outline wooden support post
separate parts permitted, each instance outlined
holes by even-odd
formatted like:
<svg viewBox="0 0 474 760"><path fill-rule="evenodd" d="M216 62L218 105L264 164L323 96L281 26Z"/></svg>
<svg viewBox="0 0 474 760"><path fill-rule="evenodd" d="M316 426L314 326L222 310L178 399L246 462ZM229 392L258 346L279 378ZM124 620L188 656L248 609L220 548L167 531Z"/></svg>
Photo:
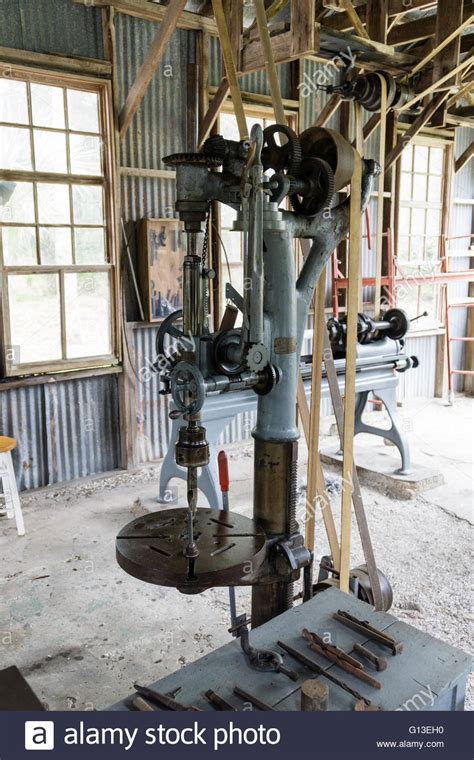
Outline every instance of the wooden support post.
<svg viewBox="0 0 474 760"><path fill-rule="evenodd" d="M384 169L386 150L386 117L387 95L387 86L385 78L379 74L381 86L381 114L379 138L379 163L381 167L381 173L378 178L377 209L376 236L376 256L375 279L374 314L376 320L380 319L382 288L382 268L383 246L384 198Z"/></svg>
<svg viewBox="0 0 474 760"><path fill-rule="evenodd" d="M318 116L315 121L314 126L321 127L325 126L326 124L339 107L342 101L338 94L334 94L328 101Z"/></svg>
<svg viewBox="0 0 474 760"><path fill-rule="evenodd" d="M305 528L305 544L310 551L314 551L315 537L316 501L318 497L330 549L335 569L339 569L339 561L340 549L329 496L326 489L324 474L320 459L320 437L322 369L324 338L324 333L326 329L325 310L326 268L320 276L317 288L314 309L311 396L311 400L309 420L309 432L307 440L308 450L306 515Z"/></svg>
<svg viewBox="0 0 474 760"><path fill-rule="evenodd" d="M220 40L222 56L224 61L227 79L233 103L241 141L249 137L246 118L241 95L238 83L236 68L232 47L223 6L222 0L212 0L215 18Z"/></svg>
<svg viewBox="0 0 474 760"><path fill-rule="evenodd" d="M472 142L465 150L456 160L454 166L454 173L456 174L463 169L466 164L473 158L474 154L474 142Z"/></svg>
<svg viewBox="0 0 474 760"><path fill-rule="evenodd" d="M370 39L369 35L367 31L363 25L361 20L351 1L352 0L344 0L343 5L348 16L352 24L357 35L365 39Z"/></svg>
<svg viewBox="0 0 474 760"><path fill-rule="evenodd" d="M229 94L230 90L227 79L224 78L219 86L217 91L214 96L202 121L199 134L199 146L203 146L202 145L209 135Z"/></svg>
<svg viewBox="0 0 474 760"><path fill-rule="evenodd" d="M367 30L369 38L376 41L381 42L385 44L387 40L388 14L389 12L389 0L367 0L367 11L366 16Z"/></svg>
<svg viewBox="0 0 474 760"><path fill-rule="evenodd" d="M170 0L160 26L140 68L130 90L120 115L120 137L123 139L140 104L148 86L156 71L173 33L177 26L179 14L183 11L187 0Z"/></svg>
<svg viewBox="0 0 474 760"><path fill-rule="evenodd" d="M448 96L448 91L443 91L435 94L432 100L428 103L420 114L416 118L410 127L399 139L396 145L386 158L385 165L385 171L387 172L400 156L403 150L420 131L430 119L433 114L441 104Z"/></svg>
<svg viewBox="0 0 474 760"><path fill-rule="evenodd" d="M462 24L463 8L463 0L438 0L436 19L436 29L435 44L439 49L433 59L433 79L434 83L458 66L460 55L460 37L459 30ZM444 126L446 122L447 105L445 101L437 110L432 118L433 126ZM446 85L454 85L459 83L459 74L447 80ZM453 33L455 35L449 43L441 48L440 46L446 38L451 38Z"/></svg>
<svg viewBox="0 0 474 760"><path fill-rule="evenodd" d="M351 522L353 486L355 406L356 361L357 349L357 316L359 303L360 281L361 206L362 160L356 151L354 172L351 181L350 204L350 230L349 239L350 243L349 264L348 268L346 356L343 450L342 486L340 573L340 587L343 592L349 593L350 552L351 548ZM356 111L360 108L359 104L354 104Z"/></svg>
<svg viewBox="0 0 474 760"><path fill-rule="evenodd" d="M467 67L472 67L472 58L468 58L460 64L451 72L449 72L436 82L432 84L421 92L417 94L408 102L398 109L400 113L409 109L420 100L421 100L436 90L440 90L441 86L445 84L452 76L456 75L461 71Z"/></svg>
<svg viewBox="0 0 474 760"><path fill-rule="evenodd" d="M264 3L264 0L254 0L254 5L256 13L256 18L260 37L264 51L266 71L271 95L273 100L273 105L276 122L280 124L285 124L286 120L279 81L273 56Z"/></svg>

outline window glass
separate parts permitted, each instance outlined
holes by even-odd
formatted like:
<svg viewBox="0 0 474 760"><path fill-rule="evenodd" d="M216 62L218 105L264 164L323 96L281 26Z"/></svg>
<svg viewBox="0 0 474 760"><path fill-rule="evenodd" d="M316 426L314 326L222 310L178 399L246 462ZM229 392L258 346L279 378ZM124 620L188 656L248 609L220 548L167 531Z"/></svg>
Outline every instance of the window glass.
<svg viewBox="0 0 474 760"><path fill-rule="evenodd" d="M0 77L0 122L16 124L28 124L29 120L28 108L27 89L26 82L20 82L4 77Z"/></svg>
<svg viewBox="0 0 474 760"><path fill-rule="evenodd" d="M69 224L71 219L70 212L69 186L65 184L43 183L38 183L37 188L39 222L46 224Z"/></svg>
<svg viewBox="0 0 474 760"><path fill-rule="evenodd" d="M32 83L31 88L32 118L34 126L62 129L65 128L64 92L62 88L47 85Z"/></svg>
<svg viewBox="0 0 474 760"><path fill-rule="evenodd" d="M80 175L92 175L99 176L101 173L101 147L100 138L89 135L82 135L70 134L70 140L71 162L71 172Z"/></svg>
<svg viewBox="0 0 474 760"><path fill-rule="evenodd" d="M65 228L57 227L42 227L40 230L40 252L41 264L45 265L72 264L72 254L71 231L69 227Z"/></svg>
<svg viewBox="0 0 474 760"><path fill-rule="evenodd" d="M37 265L36 227L1 227L3 255L4 265Z"/></svg>
<svg viewBox="0 0 474 760"><path fill-rule="evenodd" d="M34 134L35 167L36 171L58 173L67 173L67 161L66 134L62 132L58 132L35 129Z"/></svg>
<svg viewBox="0 0 474 760"><path fill-rule="evenodd" d="M68 89L67 92L69 129L76 131L99 133L99 115L98 98L96 93L86 92Z"/></svg>
<svg viewBox="0 0 474 760"><path fill-rule="evenodd" d="M49 361L61 359L61 322L60 311L59 278L58 274L35 274L20 275L12 274L8 276L8 283L11 335L11 345L18 347L17 355L21 364Z"/></svg>
<svg viewBox="0 0 474 760"><path fill-rule="evenodd" d="M84 185L73 185L73 198L74 222L79 225L102 225L104 220L103 211L103 196L102 187L98 186Z"/></svg>
<svg viewBox="0 0 474 760"><path fill-rule="evenodd" d="M94 273L65 273L66 338L68 358L107 355L111 353L110 315L110 287L108 273L102 272Z"/></svg>
<svg viewBox="0 0 474 760"><path fill-rule="evenodd" d="M105 237L103 228L84 228L76 227L74 231L75 239L75 262L82 265L89 264L102 264L106 262L105 251Z"/></svg>
<svg viewBox="0 0 474 760"><path fill-rule="evenodd" d="M13 170L28 171L32 169L30 131L27 129L20 127L0 126L0 170Z"/></svg>

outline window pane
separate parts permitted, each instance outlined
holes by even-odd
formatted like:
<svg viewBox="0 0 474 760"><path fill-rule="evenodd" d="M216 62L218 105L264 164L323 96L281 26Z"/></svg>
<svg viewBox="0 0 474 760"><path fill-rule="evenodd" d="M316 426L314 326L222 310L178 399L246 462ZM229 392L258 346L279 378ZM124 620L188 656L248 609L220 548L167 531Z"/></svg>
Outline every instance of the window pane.
<svg viewBox="0 0 474 760"><path fill-rule="evenodd" d="M67 353L68 358L107 355L111 353L110 311L110 294L109 275L105 272L91 273L65 274L65 296Z"/></svg>
<svg viewBox="0 0 474 760"><path fill-rule="evenodd" d="M434 260L438 258L439 246L439 238L437 235L432 237L427 237L425 241L425 256L431 260Z"/></svg>
<svg viewBox="0 0 474 760"><path fill-rule="evenodd" d="M401 198L406 201L411 200L412 194L412 175L407 173L401 173Z"/></svg>
<svg viewBox="0 0 474 760"><path fill-rule="evenodd" d="M105 237L103 228L74 228L75 242L75 260L76 264L102 264L106 261L105 254Z"/></svg>
<svg viewBox="0 0 474 760"><path fill-rule="evenodd" d="M429 193L428 200L434 202L440 202L442 197L442 181L441 177L435 176L431 176L429 180Z"/></svg>
<svg viewBox="0 0 474 760"><path fill-rule="evenodd" d="M88 132L99 132L98 94L94 93L67 89L69 129L74 130Z"/></svg>
<svg viewBox="0 0 474 760"><path fill-rule="evenodd" d="M68 264L72 264L72 255L71 232L71 228L59 228L49 227L47 228L40 228L40 254L41 264L45 265Z"/></svg>
<svg viewBox="0 0 474 760"><path fill-rule="evenodd" d="M64 92L62 88L32 83L31 90L33 125L61 129L65 129L64 100Z"/></svg>
<svg viewBox="0 0 474 760"><path fill-rule="evenodd" d="M67 161L66 138L65 133L45 131L43 130L34 130L35 163L36 163L36 171L67 173Z"/></svg>
<svg viewBox="0 0 474 760"><path fill-rule="evenodd" d="M241 235L237 232L230 232L222 229L221 234L222 243L224 247L222 254L222 261L224 262L227 256L230 263L241 263L242 259L241 248Z"/></svg>
<svg viewBox="0 0 474 760"><path fill-rule="evenodd" d="M403 150L401 155L402 161L402 171L410 172L412 168L412 146L408 144Z"/></svg>
<svg viewBox="0 0 474 760"><path fill-rule="evenodd" d="M399 228L401 234L407 234L410 229L410 208L404 207L400 207L399 222Z"/></svg>
<svg viewBox="0 0 474 760"><path fill-rule="evenodd" d="M220 133L227 139L239 141L240 139L239 131L235 115L223 113L220 116Z"/></svg>
<svg viewBox="0 0 474 760"><path fill-rule="evenodd" d="M94 175L98 176L102 174L101 163L101 141L99 137L70 134L70 141L71 171L73 174L86 175Z"/></svg>
<svg viewBox="0 0 474 760"><path fill-rule="evenodd" d="M444 150L441 148L436 148L432 147L430 150L430 173L440 175L443 171L443 164Z"/></svg>
<svg viewBox="0 0 474 760"><path fill-rule="evenodd" d="M73 185L73 194L74 222L77 224L84 224L99 225L103 224L104 219L103 208L103 195L101 186Z"/></svg>
<svg viewBox="0 0 474 760"><path fill-rule="evenodd" d="M424 238L420 236L413 236L411 239L411 243L410 260L419 260L423 259L424 245Z"/></svg>
<svg viewBox="0 0 474 760"><path fill-rule="evenodd" d="M414 171L424 173L428 171L428 160L429 148L426 146L415 145L414 148Z"/></svg>
<svg viewBox="0 0 474 760"><path fill-rule="evenodd" d="M224 204L220 204L219 209L220 213L221 229L230 229L237 216L237 211L228 206Z"/></svg>
<svg viewBox="0 0 474 760"><path fill-rule="evenodd" d="M0 169L13 170L32 170L31 156L30 133L29 129L13 127L0 127Z"/></svg>
<svg viewBox="0 0 474 760"><path fill-rule="evenodd" d="M398 244L398 258L402 260L407 260L409 257L409 252L410 238L407 236L400 236Z"/></svg>
<svg viewBox="0 0 474 760"><path fill-rule="evenodd" d="M17 223L35 223L35 215L32 183L18 182L9 182L0 180L0 222L6 223L10 222Z"/></svg>
<svg viewBox="0 0 474 760"><path fill-rule="evenodd" d="M438 235L440 230L441 213L440 210L434 209L427 209L427 234L432 235Z"/></svg>
<svg viewBox="0 0 474 760"><path fill-rule="evenodd" d="M4 77L0 77L0 122L9 122L19 124L29 124L27 96L27 87L25 82L19 82L8 79Z"/></svg>
<svg viewBox="0 0 474 760"><path fill-rule="evenodd" d="M70 220L69 186L62 184L48 184L38 183L37 187L39 216L39 222L47 224L68 224Z"/></svg>
<svg viewBox="0 0 474 760"><path fill-rule="evenodd" d="M425 230L425 221L426 213L425 209L413 208L412 211L412 218L411 233L416 235L417 234L424 234Z"/></svg>
<svg viewBox="0 0 474 760"><path fill-rule="evenodd" d="M20 364L61 359L61 330L59 284L59 277L55 274L33 274L31 275L12 275L8 277L11 331L11 341L13 346L18 346Z"/></svg>
<svg viewBox="0 0 474 760"><path fill-rule="evenodd" d="M413 178L413 200L420 201L426 201L427 187L427 176L425 175L415 174Z"/></svg>
<svg viewBox="0 0 474 760"><path fill-rule="evenodd" d="M33 227L4 227L2 231L3 254L4 264L9 266L22 265L37 265L36 244L36 229Z"/></svg>

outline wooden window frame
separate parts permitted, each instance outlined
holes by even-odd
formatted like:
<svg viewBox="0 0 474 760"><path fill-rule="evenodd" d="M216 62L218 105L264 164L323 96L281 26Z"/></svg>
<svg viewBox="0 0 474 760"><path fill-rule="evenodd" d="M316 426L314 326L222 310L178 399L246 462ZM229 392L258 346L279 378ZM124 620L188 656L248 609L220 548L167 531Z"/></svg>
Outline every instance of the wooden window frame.
<svg viewBox="0 0 474 760"><path fill-rule="evenodd" d="M414 201L403 204L411 209L421 207L440 211L440 228L438 234L438 248L437 257L432 263L438 262L441 268L443 251L442 241L443 233L443 223L442 216L446 209L446 205L449 193L449 184L446 177L449 161L449 153L452 143L450 139L435 136L430 133L421 133L410 142L412 147L420 146L443 149L443 167L441 175L435 175L441 177L441 202L422 202ZM417 303L420 302L420 292L421 287L431 286L439 291L436 299L437 303L437 313L435 317L436 324L429 327L428 332L440 333L444 331L444 325L442 311L441 283L427 276L426 283L413 285L418 289ZM401 188L402 160L397 161L396 174L395 235L395 251L398 252L400 234L399 232L401 204ZM414 322L410 332L423 334L427 328L423 326L423 321ZM400 266L415 266L415 261L404 260ZM417 173L413 171L413 161L410 173L412 177ZM427 178L430 176L428 163L428 171L424 174ZM395 260L397 263L398 253Z"/></svg>
<svg viewBox="0 0 474 760"><path fill-rule="evenodd" d="M106 260L103 264L38 265L24 265L6 266L3 261L2 248L0 244L0 321L2 325L0 332L0 378L4 378L99 368L117 365L121 358L120 335L120 299L118 255L117 171L116 164L112 90L111 82L105 79L61 71L57 72L15 65L0 60L0 67L5 69L13 80L97 93L99 101L99 133L94 134L101 140L103 168L102 176L85 176L73 174L14 170L0 170L0 178L8 180L67 184L72 192L72 185L102 185L104 201L104 225ZM105 272L109 273L110 293L110 329L111 353L104 355L28 363L12 366L6 360L6 347L12 345L7 281L10 275L53 273L59 275L59 287L62 353L65 357L65 341L66 309L64 291L64 278L67 273L85 273ZM35 222L25 226L36 227L38 244L38 229L40 225L37 214L37 201L35 192ZM54 226L74 229L74 223ZM33 127L30 120L29 128L32 135ZM68 130L57 130L50 128L52 132Z"/></svg>

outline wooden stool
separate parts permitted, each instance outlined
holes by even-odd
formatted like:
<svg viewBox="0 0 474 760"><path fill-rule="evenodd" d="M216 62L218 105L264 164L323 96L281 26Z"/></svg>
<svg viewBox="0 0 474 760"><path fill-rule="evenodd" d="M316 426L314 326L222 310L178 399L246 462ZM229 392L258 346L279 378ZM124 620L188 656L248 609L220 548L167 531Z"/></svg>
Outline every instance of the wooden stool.
<svg viewBox="0 0 474 760"><path fill-rule="evenodd" d="M3 496L5 500L5 509L7 518L11 519L15 518L18 535L25 535L25 530L20 499L19 497L13 465L11 451L16 448L16 439L4 436L0 436L0 478L2 482L3 490Z"/></svg>

